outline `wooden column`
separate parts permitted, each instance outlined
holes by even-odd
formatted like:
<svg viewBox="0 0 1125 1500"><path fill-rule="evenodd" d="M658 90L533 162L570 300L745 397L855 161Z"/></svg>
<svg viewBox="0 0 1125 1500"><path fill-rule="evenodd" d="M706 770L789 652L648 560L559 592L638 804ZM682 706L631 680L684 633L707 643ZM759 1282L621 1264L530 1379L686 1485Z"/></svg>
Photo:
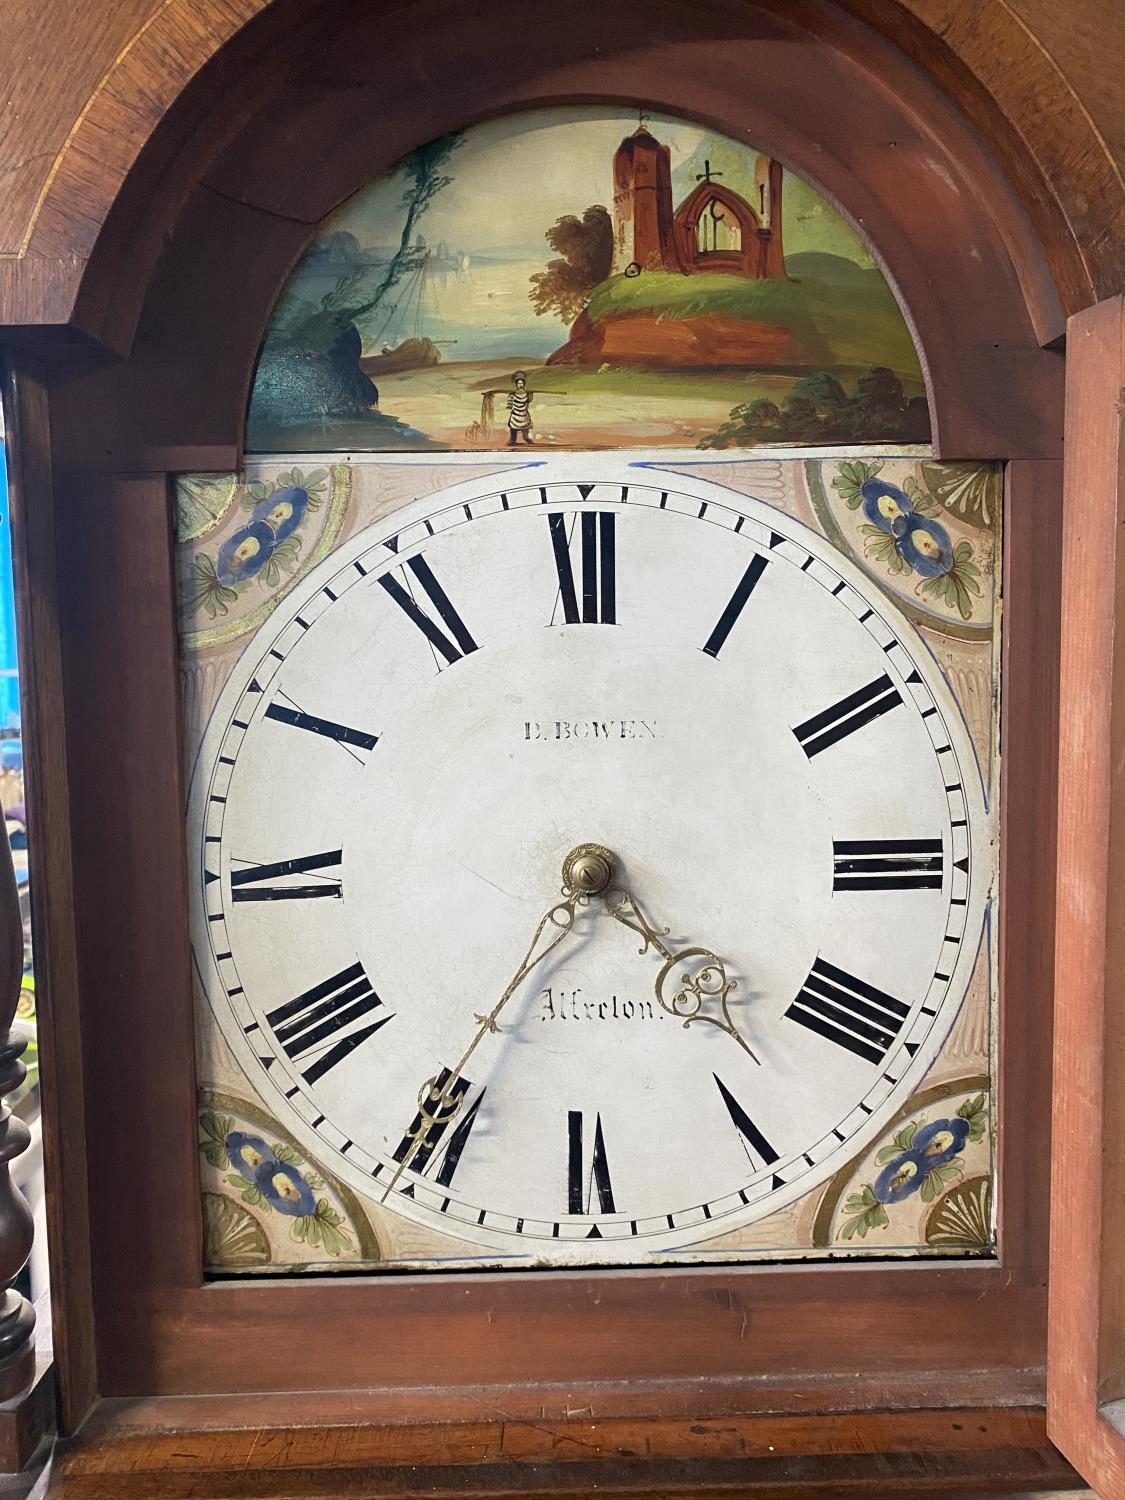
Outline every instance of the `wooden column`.
<svg viewBox="0 0 1125 1500"><path fill-rule="evenodd" d="M32 1382L35 1362L35 1311L29 1302L12 1284L29 1259L34 1237L33 1214L25 1198L11 1178L10 1162L27 1148L32 1137L26 1124L9 1110L3 1101L22 1083L27 1073L22 1058L29 1039L13 1026L21 988L23 961L23 931L12 855L6 831L0 839L0 1290L0 1401L16 1397Z"/></svg>

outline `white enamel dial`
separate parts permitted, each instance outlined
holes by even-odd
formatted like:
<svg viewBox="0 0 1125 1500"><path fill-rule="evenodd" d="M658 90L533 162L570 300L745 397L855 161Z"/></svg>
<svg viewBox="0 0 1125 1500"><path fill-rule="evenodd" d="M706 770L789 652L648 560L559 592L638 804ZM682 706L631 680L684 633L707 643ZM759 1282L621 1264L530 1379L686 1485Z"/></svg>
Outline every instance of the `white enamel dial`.
<svg viewBox="0 0 1125 1500"><path fill-rule="evenodd" d="M917 632L855 566L794 519L716 484L571 456L445 490L355 535L291 591L246 648L215 708L199 754L191 792L195 959L208 1000L256 1095L328 1169L398 1214L473 1242L490 1261L626 1263L675 1254L770 1214L827 1179L879 1133L924 1077L965 993L980 942L994 861L975 750L935 663ZM563 856L587 840L614 851L617 879L672 949L708 948L737 982L727 1001L738 1035L670 1015L653 990L663 961L594 900L578 908L573 929L527 977L453 1079L455 1113L416 1145L420 1093L435 1076L445 1084L516 971L544 912L559 902Z"/></svg>

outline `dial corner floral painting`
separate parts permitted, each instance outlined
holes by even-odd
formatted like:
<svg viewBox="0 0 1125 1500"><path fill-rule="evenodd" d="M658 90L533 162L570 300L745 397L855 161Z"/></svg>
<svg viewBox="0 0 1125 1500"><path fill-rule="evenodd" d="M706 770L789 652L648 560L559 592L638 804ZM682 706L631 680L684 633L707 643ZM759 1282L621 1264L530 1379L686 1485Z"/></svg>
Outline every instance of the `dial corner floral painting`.
<svg viewBox="0 0 1125 1500"><path fill-rule="evenodd" d="M414 149L323 223L275 304L252 381L244 471L179 478L177 557L200 1081L201 1236L210 1275L992 1255L1000 467L934 461L921 365L896 298L866 245L808 183L769 154L692 121L643 109L561 106L501 116Z"/></svg>
<svg viewBox="0 0 1125 1500"><path fill-rule="evenodd" d="M929 441L929 417L920 362L896 298L864 242L807 181L753 145L668 113L601 106L559 106L501 116L419 146L352 198L320 229L281 293L262 343L249 405L247 440L251 452L485 451L508 446L609 451L630 446L725 449L767 445Z"/></svg>
<svg viewBox="0 0 1125 1500"><path fill-rule="evenodd" d="M205 1265L212 1276L745 1262L867 1257L969 1257L993 1255L1000 467L935 462L926 450L876 443L818 456L643 445L644 422L624 451L529 452L524 440L498 451L291 454L252 460L240 474L182 476L178 488L178 565L193 949L198 1001L200 1218ZM716 150L703 181L725 169Z"/></svg>

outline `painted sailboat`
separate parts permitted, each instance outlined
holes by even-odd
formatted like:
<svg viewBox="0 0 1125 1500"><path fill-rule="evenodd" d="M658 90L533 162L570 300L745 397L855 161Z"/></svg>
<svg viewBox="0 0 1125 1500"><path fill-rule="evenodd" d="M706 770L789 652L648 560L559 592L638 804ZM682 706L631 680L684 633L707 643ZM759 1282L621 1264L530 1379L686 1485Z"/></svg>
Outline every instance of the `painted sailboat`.
<svg viewBox="0 0 1125 1500"><path fill-rule="evenodd" d="M427 292L430 288L433 253L428 247L422 255L415 270L408 276L394 301L388 303L382 325L376 332L374 341L380 344L379 352L361 356L360 367L365 374L374 378L399 372L432 367L440 363L442 357L439 345L456 341L452 340L435 340L424 333L427 305ZM402 337L408 327L413 330L408 336Z"/></svg>

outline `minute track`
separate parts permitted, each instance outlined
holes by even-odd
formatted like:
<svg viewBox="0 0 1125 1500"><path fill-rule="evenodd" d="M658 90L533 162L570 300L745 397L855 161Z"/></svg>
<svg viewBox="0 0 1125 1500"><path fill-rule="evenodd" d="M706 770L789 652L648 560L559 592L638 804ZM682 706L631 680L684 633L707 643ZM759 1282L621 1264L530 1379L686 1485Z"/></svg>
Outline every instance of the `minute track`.
<svg viewBox="0 0 1125 1500"><path fill-rule="evenodd" d="M509 472L502 486L489 491L478 485L467 501L459 498L443 509L434 509L422 520L412 520L413 509L394 518L393 535L397 538L398 552L394 553L377 541L363 548L356 546L349 558L342 549L332 571L322 566L316 578L319 603L323 616L346 604L352 589L380 597L389 591L379 580L389 566L403 567L404 553L408 564L414 548L421 544L433 576L441 579L448 600L456 600L458 613L464 621L472 620L474 670L478 672L494 651L498 655L510 651L508 639L486 623L473 602L475 596L465 585L464 576L448 559L455 555L448 550L462 531L480 527L503 528L517 521L533 502L542 514L544 493L549 517L567 514L575 520L576 534L581 530L580 512L596 503L600 512L607 512L612 506L616 519L616 597L614 601L614 615L621 615L622 601L637 584L629 578L629 569L635 567L632 545L625 545L624 517L643 512L655 518L650 524L680 528L697 526L710 533L729 532L731 548L743 548L738 570L733 570L736 581L744 575L751 559L758 555L772 578L774 570L789 574L801 574L802 587L827 596L841 612L841 629L848 629L847 620L854 622L854 628L872 637L872 643L887 664L886 674L898 698L894 712L922 721L930 742L937 748L952 747L944 758L956 760L961 771L961 744L956 735L946 735L940 727L945 710L928 690L928 677L921 675L912 683L907 681L914 659L908 646L890 638L893 628L880 612L877 599L874 608L869 608L869 601L855 589L849 580L818 558L814 566L806 566L810 551L806 541L774 547L767 558L755 549L763 545L764 533L763 523L755 511L737 506L729 492L711 492L710 487L703 495L687 492L682 496L674 484L668 489L630 479L627 500L617 500L614 485L599 484L596 493L585 502L575 496L572 482L565 486L549 480L546 484L524 485L513 482L516 474ZM802 1141L802 1151L792 1153L776 1138L774 1129L767 1124L762 1136L778 1154L777 1170L762 1180L765 1197L775 1199L768 1207L760 1202L757 1186L743 1184L729 1195L710 1196L692 1206L685 1198L686 1207L672 1207L662 1218L669 1237L688 1238L694 1216L705 1225L730 1223L731 1219L773 1210L780 1196L791 1202L790 1190L830 1170L835 1146L844 1149L844 1143L855 1139L855 1131L848 1111L839 1116L838 1124L817 1138L823 1145ZM457 1213L457 1222L474 1226L494 1237L512 1236L526 1243L527 1237L537 1238L539 1233L533 1226L550 1224L542 1215L514 1215L508 1227L504 1210L490 1205L488 1198L474 1207L471 1202L472 1192L445 1195L450 1198L450 1207L444 1211L421 1191L420 1183L415 1185L419 1192L413 1205L408 1199L402 1208L407 1217L422 1217L431 1210L448 1218L462 1203L462 1210ZM305 711L309 703L307 692L300 691L291 677L286 688L286 674L300 668L308 643L316 639L319 616L308 610L304 601L307 591L303 586L294 593L293 620L299 613L304 624L294 628L302 631L301 644L298 648L281 638L287 622L279 611L277 622L279 653L262 675L271 680L260 683L267 698L277 701L273 693L279 683ZM738 684L744 650L759 628L758 616L743 611L717 645L714 671L729 685ZM871 877L870 889L879 890L878 880L898 874L898 869L876 869L877 860L895 860L896 853L881 853L870 847L850 852L834 848L830 839L827 864L829 885L837 879L865 873ZM659 1241L661 1215L655 1214L633 1218L633 1203L627 1199L631 1213L628 1221L619 1214L609 1219L577 1215L574 1229L598 1227L611 1248L618 1228L631 1239L647 1243ZM213 795L224 800L216 804L205 837L222 839L224 823L232 816L229 809L231 803L230 788L232 779L239 775L240 743L222 744L221 753L235 765L221 767L227 774L224 780L212 783ZM352 1124L348 1129L348 1148L345 1153L333 1138L329 1127L332 1115L329 1110L326 1123L318 1130L318 1151L333 1170L339 1167L343 1178L354 1182L354 1174L345 1167L348 1161L360 1162L361 1145ZM920 1008L914 995L909 996L911 1015L930 1021L929 1011L942 1012L941 985L960 983L956 976L964 969L962 962L955 972L952 963L942 962L929 972L943 976L932 981L932 991L922 997L925 1003ZM250 739L256 734L261 715L260 703L234 702L227 722L230 734ZM963 816L964 806L959 790L942 794L953 816L948 821L964 824L960 832L962 843L951 849L949 857L966 858L966 849L971 847L968 830L969 819ZM785 729L790 734L794 724L801 726L811 717L824 712L824 704L841 703L847 683L842 683L835 699L829 696L806 708L803 716L794 713ZM278 736L288 729L294 730L293 738L308 741L314 754L329 755L329 750L317 751L315 741L335 738L313 730L299 737L296 724L286 724L274 715ZM901 1082L887 1088L903 1088L911 1062L909 1056L897 1063L892 1060L897 1052L894 1047L886 1054L888 1071ZM603 1151L607 1146L611 1165L618 1161L622 1149L616 1134L608 1132L603 1108L602 1123ZM214 935L214 953L238 953L238 936L232 944L221 922ZM861 826L842 829L837 844L846 843L845 834L856 844L870 846L880 841L866 836L866 830ZM872 1120L887 1107L876 1092L870 1104L859 1100L852 1108ZM695 640L694 649L699 659L701 644L709 641L708 631L716 630L722 612L716 610ZM379 757L383 755L385 733L399 733L398 722L390 712L386 724L379 723ZM922 862L933 859L932 852L922 851L917 856L919 881L929 879L936 871ZM462 1182L462 1174L470 1158L463 1154L451 1187L472 1188L472 1174ZM864 735L881 734L880 722L893 716L885 712L863 728ZM583 607L582 580L576 567L575 596L579 616ZM616 1204L623 1191L618 1182L618 1166L613 1164L612 1194ZM923 1034L913 1020L902 1029L901 1036L914 1038ZM272 877L249 882L267 887L288 883L282 877ZM479 1124L474 1123L465 1147L476 1152ZM596 1123L597 1110L584 1104L583 1112L592 1132ZM918 884L919 897L907 895L904 899L926 899L925 890L933 892L938 888L932 884ZM944 784L952 788L961 786L963 778L947 773ZM754 599L745 603L745 610L758 610L758 593L754 590ZM854 860L865 867L864 871L842 867L847 860ZM681 562L679 586L691 575ZM456 646L456 637L441 623L447 640ZM741 1100L746 1100L742 1088L732 1084L732 1091ZM347 722L348 714L338 712L338 717L324 722ZM502 1119L498 1127L494 1121L483 1138L486 1143L490 1132L503 1127ZM349 847L347 834L343 831L340 842L346 854ZM783 516L775 522L783 531L790 524ZM758 1118L752 1099L748 1103L749 1117ZM334 699L333 707L347 704L346 695ZM887 894L895 897L903 888L889 886ZM874 671L862 681L873 682L881 674ZM631 622L618 628L625 633L635 628ZM863 973L857 964L848 962L846 968ZM270 1077L262 1085L269 1092L274 1083ZM774 1190L773 1177L781 1178L782 1187ZM453 679L470 668L459 665ZM453 661L456 665L467 656L461 652ZM232 992L243 987L228 980ZM668 496L663 511L660 506L661 495ZM885 650L888 645L901 645L903 649ZM560 1240L570 1243L565 1234L560 1229ZM485 574L479 570L475 576L483 582ZM364 564L362 573L354 566L356 562ZM550 542L543 548L550 559ZM315 902L311 905L327 907L330 903ZM541 535L549 529L540 521ZM516 1222L522 1219L523 1226L517 1233ZM432 617L436 624L441 617L435 612ZM286 908L298 905L293 901L285 903ZM280 1063L283 1067L289 1061L283 1056ZM378 547L382 545L382 559L378 557ZM550 1233L544 1231L543 1238L552 1239ZM670 555L677 550L673 544L669 549ZM258 717L254 716L254 707L259 707ZM220 757L216 755L212 763L217 765ZM845 885L838 888L842 892L850 888ZM744 1192L750 1202L741 1201ZM819 754L812 762L825 759ZM364 774L360 765L355 774ZM339 870L328 872L335 878ZM385 990L385 984L380 981L380 990ZM860 1101L867 1106L859 1111ZM488 1081L490 1099L492 1083ZM289 1088L281 1090L283 1098ZM636 1223L636 1236L631 1230ZM584 637L586 631L575 632ZM370 1166L366 1172L370 1181ZM350 572L351 582L345 576Z"/></svg>

